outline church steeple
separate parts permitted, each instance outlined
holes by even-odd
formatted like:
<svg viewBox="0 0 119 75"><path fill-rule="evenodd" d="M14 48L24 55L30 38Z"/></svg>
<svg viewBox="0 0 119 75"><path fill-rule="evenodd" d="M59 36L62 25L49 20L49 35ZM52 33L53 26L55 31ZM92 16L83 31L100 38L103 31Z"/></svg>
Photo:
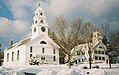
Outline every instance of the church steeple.
<svg viewBox="0 0 119 75"><path fill-rule="evenodd" d="M94 43L98 42L102 42L103 37L102 36L100 32L98 31L94 31L96 32L93 32L92 42Z"/></svg>
<svg viewBox="0 0 119 75"><path fill-rule="evenodd" d="M33 20L34 21L32 27L32 38L34 38L41 35L41 34L48 35L48 25L46 16L42 8L41 7L40 3L39 2L37 10L33 13L35 14Z"/></svg>

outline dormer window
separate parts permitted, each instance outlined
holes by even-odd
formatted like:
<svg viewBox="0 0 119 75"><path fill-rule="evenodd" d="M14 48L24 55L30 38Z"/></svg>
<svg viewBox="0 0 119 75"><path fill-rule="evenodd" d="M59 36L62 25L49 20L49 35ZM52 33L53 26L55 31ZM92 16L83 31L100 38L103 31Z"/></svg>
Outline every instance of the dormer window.
<svg viewBox="0 0 119 75"><path fill-rule="evenodd" d="M41 41L40 44L47 44L45 41Z"/></svg>

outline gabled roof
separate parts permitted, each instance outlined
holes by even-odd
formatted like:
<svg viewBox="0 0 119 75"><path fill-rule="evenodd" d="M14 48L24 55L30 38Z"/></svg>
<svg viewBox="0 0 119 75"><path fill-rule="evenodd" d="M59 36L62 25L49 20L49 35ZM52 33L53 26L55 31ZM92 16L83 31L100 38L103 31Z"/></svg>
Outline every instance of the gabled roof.
<svg viewBox="0 0 119 75"><path fill-rule="evenodd" d="M86 43L84 44L80 44L74 48L76 48L76 51L80 51L78 50L84 51L89 49L87 49L88 47L87 48L88 44ZM106 50L106 46L101 42L97 42L95 43L89 43L91 44L93 49L94 49L100 45L102 45L105 50ZM73 49L72 50L73 52Z"/></svg>
<svg viewBox="0 0 119 75"><path fill-rule="evenodd" d="M60 48L53 40L46 35L43 34L33 39L31 39L31 37L26 38L22 40L21 40L18 42L14 44L10 47L4 50L9 50L16 47L27 44L36 42L37 40L38 39L47 38L47 39L50 43L51 45L56 47L59 48Z"/></svg>
<svg viewBox="0 0 119 75"><path fill-rule="evenodd" d="M30 43L31 38L29 37L27 38L26 38L22 40L21 40L18 42L14 44L10 47L4 50L9 50L9 49L23 45L28 43L29 41Z"/></svg>
<svg viewBox="0 0 119 75"><path fill-rule="evenodd" d="M93 49L94 49L100 45L102 45L105 51L107 48L102 42L98 42L98 43L94 45Z"/></svg>
<svg viewBox="0 0 119 75"><path fill-rule="evenodd" d="M53 40L46 35L45 34L41 34L41 35L33 39L30 39L32 40L28 43L26 44L31 44L37 41L38 40L43 39L41 38L46 38L50 43L52 45L56 47L60 48Z"/></svg>

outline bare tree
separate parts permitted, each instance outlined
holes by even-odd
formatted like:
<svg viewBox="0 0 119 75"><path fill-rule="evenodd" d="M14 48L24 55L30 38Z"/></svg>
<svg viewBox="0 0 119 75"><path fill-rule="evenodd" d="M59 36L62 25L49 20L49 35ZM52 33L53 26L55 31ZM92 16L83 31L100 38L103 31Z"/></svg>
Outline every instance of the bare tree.
<svg viewBox="0 0 119 75"><path fill-rule="evenodd" d="M71 68L71 59L73 55L72 49L76 47L78 45L79 45L80 40L84 37L83 36L84 30L82 22L81 23L80 19L78 19L74 20L71 24L67 23L63 16L58 16L60 17L57 17L55 21L53 26L54 26L53 30L54 28L53 33L56 35L52 36L52 37L56 43L60 46L61 49L60 49L63 54L69 58L67 60L69 68Z"/></svg>
<svg viewBox="0 0 119 75"><path fill-rule="evenodd" d="M112 47L110 41L111 40L110 37L110 25L106 24L102 24L100 28L101 28L103 36L104 37L102 42L106 45L107 49L106 53L108 54L109 60L109 67L111 68L112 55L111 57L112 53Z"/></svg>
<svg viewBox="0 0 119 75"><path fill-rule="evenodd" d="M89 59L88 58L89 63L89 67L91 70L91 65L93 60L92 59L93 46L92 41L92 35L94 31L99 30L97 27L95 27L88 22L86 23L85 24L84 29L85 27L84 31L85 29L85 35L84 33L85 38L84 39L86 42L88 47L88 51Z"/></svg>

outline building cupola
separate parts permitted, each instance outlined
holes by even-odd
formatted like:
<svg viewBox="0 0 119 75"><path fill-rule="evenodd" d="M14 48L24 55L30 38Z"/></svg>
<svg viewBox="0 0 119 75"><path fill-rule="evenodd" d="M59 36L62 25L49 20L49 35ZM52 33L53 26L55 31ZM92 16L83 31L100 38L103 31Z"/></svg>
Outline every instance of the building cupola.
<svg viewBox="0 0 119 75"><path fill-rule="evenodd" d="M102 42L103 37L102 36L100 32L98 31L97 31L93 32L92 36L93 34L92 41L93 43L100 42Z"/></svg>
<svg viewBox="0 0 119 75"><path fill-rule="evenodd" d="M46 16L43 9L42 10L41 5L39 2L38 7L34 13L35 14L33 18L32 31L32 39L37 38L35 37L42 35L40 34L48 35L48 25Z"/></svg>

